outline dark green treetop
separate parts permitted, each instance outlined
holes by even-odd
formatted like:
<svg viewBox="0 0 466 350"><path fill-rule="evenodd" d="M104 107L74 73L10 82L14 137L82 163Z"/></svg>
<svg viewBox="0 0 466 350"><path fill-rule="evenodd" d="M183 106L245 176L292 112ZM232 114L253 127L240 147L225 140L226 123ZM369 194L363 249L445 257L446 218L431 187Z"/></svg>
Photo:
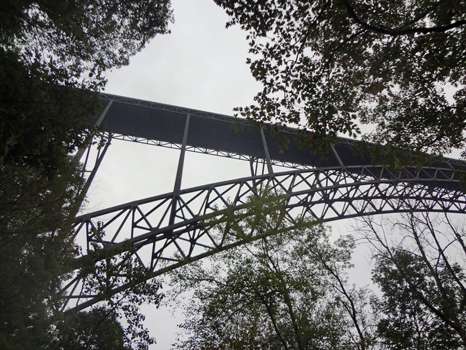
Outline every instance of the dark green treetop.
<svg viewBox="0 0 466 350"><path fill-rule="evenodd" d="M375 124L373 132L364 134L366 139L403 148L439 154L464 146L464 131L466 124L466 55L466 2L461 0L421 0L417 1L399 0L391 1L381 0L214 0L232 17L227 26L237 24L247 31L252 58L248 60L252 74L264 87L255 97L255 104L237 109L242 115L260 122L271 121L281 124L293 124L311 131L305 144L315 149L323 143L334 142L337 134L353 136L361 133L361 123Z"/></svg>
<svg viewBox="0 0 466 350"><path fill-rule="evenodd" d="M463 316L465 305L460 300L462 296L460 291L447 268L441 264L437 267L438 276L433 276L427 265L416 255L404 250L396 250L391 258L380 256L377 260L377 265L373 272L373 279L379 286L383 294L382 298L376 303L376 307L385 317L378 323L378 330L381 337L388 346L392 349L464 349L464 344L455 329L455 325L448 311L449 306L442 294L437 288L435 278L439 279L446 290L448 297L455 301L455 313ZM455 273L463 274L459 265L454 265ZM464 317L461 317L460 323L464 324ZM435 312L438 308L439 312Z"/></svg>
<svg viewBox="0 0 466 350"><path fill-rule="evenodd" d="M100 104L94 92L104 87L106 80L104 74L106 70L128 64L129 58L141 50L149 40L157 34L169 34L168 25L173 19L170 0L120 1L6 1L0 7L0 114L0 163L7 162L32 166L49 173L60 167L63 158L88 142L93 131L88 124L88 119L98 116Z"/></svg>
<svg viewBox="0 0 466 350"><path fill-rule="evenodd" d="M0 7L0 280L0 349L50 349L56 337L53 333L62 316L60 309L64 302L60 294L61 284L72 269L72 262L80 253L74 242L71 221L81 203L82 171L71 155L79 148L88 145L95 130L89 127L88 119L97 117L101 108L97 92L105 86L105 70L128 64L130 57L141 50L147 42L157 34L169 33L167 26L173 19L170 0L116 1L97 0L81 1L18 0L1 2ZM142 326L143 315L138 312L138 302L148 301L141 294L150 294L154 303L158 303L157 286L155 282L127 303L121 299L104 298L118 315L130 320L127 334L143 350L152 340Z"/></svg>
<svg viewBox="0 0 466 350"><path fill-rule="evenodd" d="M464 265L466 250L463 227L446 214L435 215L431 213L411 213L401 214L396 220L383 219L379 222L369 218L364 218L365 225L360 230L374 249L375 267L372 272L372 279L380 287L381 295L374 299L375 312L379 313L378 332L383 344L392 349L463 349L466 343L466 295Z"/></svg>
<svg viewBox="0 0 466 350"><path fill-rule="evenodd" d="M19 48L24 61L31 62L38 59L43 64L61 75L58 81L65 84L85 83L86 87L101 88L105 82L103 72L111 68L129 64L129 58L138 52L157 34L169 34L168 25L173 19L170 0L146 0L142 1L120 0L115 1L99 0L78 1L74 0L55 1L45 0L6 1L0 8L0 45L6 49Z"/></svg>

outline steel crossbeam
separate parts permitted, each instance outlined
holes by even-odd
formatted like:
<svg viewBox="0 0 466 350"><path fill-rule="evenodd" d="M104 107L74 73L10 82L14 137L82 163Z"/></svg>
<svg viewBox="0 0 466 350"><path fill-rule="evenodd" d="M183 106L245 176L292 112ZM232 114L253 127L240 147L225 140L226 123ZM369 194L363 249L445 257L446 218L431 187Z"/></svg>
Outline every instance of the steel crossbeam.
<svg viewBox="0 0 466 350"><path fill-rule="evenodd" d="M251 125L248 120L219 114L125 97L106 94L101 94L101 100L105 115L100 118L106 132L115 140L122 140L177 149L181 149L186 117L189 113L191 119L186 144L186 151L213 155L235 159L260 162L283 167L298 169L311 169L317 167L350 166L371 164L373 160L369 155L364 155L355 148L356 141L338 137L338 143L328 148L325 157L310 153L309 148L301 147L300 131L292 128L284 127L274 132L266 131ZM445 168L466 169L464 165L453 159L444 158L440 164L433 164L438 167ZM288 140L286 147L280 147L280 140Z"/></svg>
<svg viewBox="0 0 466 350"><path fill-rule="evenodd" d="M101 99L104 109L98 120L90 122L103 125L108 139L123 140L179 149L180 155L173 192L131 202L77 217L74 225L75 241L83 248L84 254L76 263L77 268L69 273L69 279L63 286L62 294L66 300L63 308L81 310L144 281L191 262L244 243L243 238L236 237L227 230L222 233L207 228L206 222L223 219L227 215L244 215L248 201L253 197L259 198L264 195L264 189L278 195L286 195L285 213L283 219L284 230L294 228L297 218L309 218L326 222L365 215L419 211L466 213L466 196L459 183L457 170L466 170L464 165L452 159L444 159L427 167L396 170L381 166L368 165L373 160L354 151L355 141L341 138L337 144L329 146L327 157L322 158L298 147L299 139L297 130L285 128L278 131L278 139L285 137L291 142L286 152L278 146L274 135L267 130L250 128L247 121L218 114L102 93ZM251 176L187 189L181 187L184 155L186 151L250 161ZM89 179L93 177L103 157L98 154ZM284 167L292 170L278 173L274 166ZM245 130L237 134L233 129L239 125ZM140 274L127 273L126 268L136 269Z"/></svg>
<svg viewBox="0 0 466 350"><path fill-rule="evenodd" d="M255 176L196 187L131 202L78 217L75 224L76 240L86 247L88 256L94 257L94 264L100 264L97 253L107 252L111 256L117 257L126 254L124 259L131 259L147 271L145 278L151 278L178 267L189 261L193 261L240 244L241 240L231 237L219 239L203 228L203 220L221 215L225 207L235 211L241 210L250 196L261 196L260 189L266 187L274 193L287 195L286 218L288 227L293 227L295 217L309 217L325 222L364 215L401 212L408 210L466 213L466 198L464 192L437 186L443 182L455 182L452 168L409 169L397 171L375 166L354 166L350 167L331 167L289 171L280 173ZM87 276L77 269L73 277L64 288L70 307L85 308L100 301L103 297L89 293ZM120 292L131 286L131 282L116 273L106 295ZM97 230L106 235L96 235Z"/></svg>
<svg viewBox="0 0 466 350"><path fill-rule="evenodd" d="M202 154L210 155L227 158L239 160L259 162L259 163L264 164L267 160L245 154L225 151L187 145L186 151ZM181 149L181 144L150 139L120 134L111 134L107 133L105 137L109 138L110 136L115 140L120 140L167 148L176 149ZM274 159L270 159L271 165L287 168L298 169L311 169L314 167L309 165L300 163L290 162Z"/></svg>

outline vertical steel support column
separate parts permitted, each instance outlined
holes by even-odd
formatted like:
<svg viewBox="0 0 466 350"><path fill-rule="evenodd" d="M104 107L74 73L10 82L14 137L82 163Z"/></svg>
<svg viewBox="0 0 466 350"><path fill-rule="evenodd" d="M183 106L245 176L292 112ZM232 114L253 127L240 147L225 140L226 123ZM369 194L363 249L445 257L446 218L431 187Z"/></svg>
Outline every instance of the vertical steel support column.
<svg viewBox="0 0 466 350"><path fill-rule="evenodd" d="M92 171L87 179L85 184L82 189L80 195L84 198L87 194L87 192L99 168L110 144L111 143L112 135L110 134L109 138L103 149L102 153L98 156L95 164Z"/></svg>
<svg viewBox="0 0 466 350"><path fill-rule="evenodd" d="M85 198L94 178L97 171L100 166L108 148L110 144L111 138L112 136L110 135L109 139L101 154L100 151L97 156L96 162L89 176L86 180L82 189L78 197L78 201L74 204L71 210L71 214L73 217L77 215ZM114 100L111 100L108 104L95 123L94 126L100 126L112 104ZM86 149L80 148L74 157L75 162L79 162L83 155ZM89 145L87 149L90 150L91 145ZM92 139L88 141L92 141ZM87 165L87 158L86 163Z"/></svg>
<svg viewBox="0 0 466 350"><path fill-rule="evenodd" d="M78 202L75 203L71 213L71 214L74 218L78 213L90 187L95 176L101 164L107 150L110 145L111 138L111 134L110 137L107 143L100 154L97 157L97 159L92 171L91 172L89 176L85 182L78 197Z"/></svg>
<svg viewBox="0 0 466 350"><path fill-rule="evenodd" d="M183 168L184 164L184 160L186 151L186 146L189 128L190 114L189 112L187 113L185 127L182 142L181 152L180 154L176 177L174 186L173 195L172 205L170 219L170 225L174 223L176 210L176 202L179 196L181 188Z"/></svg>
<svg viewBox="0 0 466 350"><path fill-rule="evenodd" d="M249 161L250 165L251 176L256 176L258 166L257 165L256 158L252 156L251 157Z"/></svg>
<svg viewBox="0 0 466 350"><path fill-rule="evenodd" d="M111 100L108 104L95 123L94 126L100 126L107 113L111 106L113 102L113 100ZM79 161L84 153L85 149L79 149L75 156L74 157L75 160Z"/></svg>
<svg viewBox="0 0 466 350"><path fill-rule="evenodd" d="M188 112L186 119L185 127L183 137L181 151L178 165L176 178L174 188L174 194L178 195L180 191L181 187L182 177L186 147L187 140L189 127L190 113Z"/></svg>
<svg viewBox="0 0 466 350"><path fill-rule="evenodd" d="M264 127L262 127L261 130L261 134L264 150L266 158L267 167L268 169L269 175L273 175L273 169L271 163L270 157L266 140L264 131Z"/></svg>
<svg viewBox="0 0 466 350"><path fill-rule="evenodd" d="M338 162L341 167L344 167L344 164L341 159L339 155L333 145L330 145L331 148L334 154L337 159Z"/></svg>

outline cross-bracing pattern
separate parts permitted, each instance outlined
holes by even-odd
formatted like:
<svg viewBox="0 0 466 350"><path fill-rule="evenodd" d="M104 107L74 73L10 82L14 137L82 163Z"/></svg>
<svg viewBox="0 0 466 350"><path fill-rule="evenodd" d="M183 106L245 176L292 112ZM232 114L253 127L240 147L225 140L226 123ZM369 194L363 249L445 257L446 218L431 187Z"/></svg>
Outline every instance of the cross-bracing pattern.
<svg viewBox="0 0 466 350"><path fill-rule="evenodd" d="M208 148L198 147L187 145L186 151L203 154L239 160L249 161L251 162L265 164L267 160L264 158L259 158L245 154L211 149ZM114 134L106 133L104 137L111 138L115 140L120 140L161 147L181 150L182 146L181 144L138 137L120 134ZM270 161L271 165L285 168L302 169L311 169L314 167L309 165L298 163L277 160L272 158ZM259 154L263 157L265 155Z"/></svg>
<svg viewBox="0 0 466 350"><path fill-rule="evenodd" d="M205 229L203 223L206 218L220 217L226 208L230 208L233 212L241 209L251 196L260 196L265 187L273 193L287 195L285 220L288 227L293 227L295 218L306 217L320 219L325 222L364 215L399 212L410 210L465 213L466 209L466 198L463 192L441 184L455 183L452 169L428 168L418 171L414 169L405 169L401 171L391 171L383 167L371 166L352 166L296 170L275 174L254 176L182 190L178 194L170 193L128 203L78 217L75 224L76 240L87 249L87 259L97 266L108 264L108 257L113 256L111 272L105 276L105 296L123 291L139 281L129 279L124 272L118 273L118 268L124 269L128 261L144 269L139 280L146 280L188 263L238 245L243 241L234 237L215 236ZM85 308L102 300L103 293L97 294L85 269L75 270L74 275L64 287L64 294L68 299L67 307Z"/></svg>

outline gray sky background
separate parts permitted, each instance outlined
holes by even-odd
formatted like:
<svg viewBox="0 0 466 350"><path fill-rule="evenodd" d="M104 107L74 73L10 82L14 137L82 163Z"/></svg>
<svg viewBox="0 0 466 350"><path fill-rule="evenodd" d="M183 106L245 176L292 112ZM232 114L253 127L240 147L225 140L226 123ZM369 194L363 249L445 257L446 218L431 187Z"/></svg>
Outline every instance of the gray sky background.
<svg viewBox="0 0 466 350"><path fill-rule="evenodd" d="M132 59L129 66L108 73L108 84L105 92L113 94L225 114L232 115L234 107L251 103L253 97L260 87L251 76L245 63L248 47L244 33L238 28L224 28L227 18L222 9L215 5L212 0L172 0L175 13L175 23L171 26L172 34L154 38L146 48ZM105 160L97 180L91 191L97 202L92 198L89 209L93 210L93 204L105 207L116 204L123 200L131 200L171 191L178 158L178 151L156 147L114 142ZM240 168L248 171L248 164L212 157L188 153L185 165L184 187L191 187L212 180L216 181L232 178L233 172ZM107 175L107 171L112 174L111 179ZM241 176L248 176L247 172Z"/></svg>
<svg viewBox="0 0 466 350"><path fill-rule="evenodd" d="M226 29L227 15L211 0L172 0L176 23L171 25L171 35L155 37L146 48L132 59L129 66L108 73L108 84L105 92L113 94L225 114L232 115L234 107L248 105L260 87L252 77L246 64L248 47L245 33L237 27ZM89 212L134 200L169 192L173 189L179 152L174 150L119 141L112 144L89 192L89 203L85 211ZM249 176L249 164L245 162L187 152L182 186L186 188L223 180ZM145 308L146 324L158 342L151 349L168 349L175 339L176 325L182 318L175 319L164 309ZM365 285L370 279L367 270L359 278ZM359 256L363 265L367 265L367 259L364 254ZM341 225L333 231L346 230Z"/></svg>

